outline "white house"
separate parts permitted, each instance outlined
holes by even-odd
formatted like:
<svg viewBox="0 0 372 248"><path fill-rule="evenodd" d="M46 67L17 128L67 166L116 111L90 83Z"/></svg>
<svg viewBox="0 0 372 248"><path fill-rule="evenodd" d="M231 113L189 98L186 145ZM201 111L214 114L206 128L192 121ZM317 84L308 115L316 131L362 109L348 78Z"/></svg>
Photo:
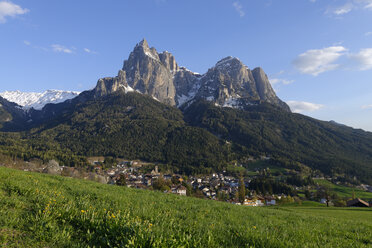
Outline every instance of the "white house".
<svg viewBox="0 0 372 248"><path fill-rule="evenodd" d="M186 196L187 195L187 191L186 187L182 186L178 186L180 187L177 187L176 192L179 196L180 195Z"/></svg>

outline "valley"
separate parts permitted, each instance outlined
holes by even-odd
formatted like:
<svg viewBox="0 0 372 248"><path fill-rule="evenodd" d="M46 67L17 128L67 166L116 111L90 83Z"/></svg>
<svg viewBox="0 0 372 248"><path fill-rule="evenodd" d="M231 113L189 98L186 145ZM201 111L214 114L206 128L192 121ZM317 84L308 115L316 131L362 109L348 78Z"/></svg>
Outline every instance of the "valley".
<svg viewBox="0 0 372 248"><path fill-rule="evenodd" d="M333 122L322 121L296 113L292 113L288 105L277 97L263 69L258 67L251 70L237 58L227 57L219 61L204 74L198 74L178 65L170 52L159 53L143 39L135 47L116 76L99 79L95 88L81 92L48 91L41 93L7 92L0 97L0 200L4 207L0 212L0 244L27 247L55 245L59 247L165 247L246 247L317 247L326 242L331 247L370 247L371 226L364 216L369 216L372 197L372 133Z"/></svg>
<svg viewBox="0 0 372 248"><path fill-rule="evenodd" d="M327 208L305 202L300 206L294 204L280 207L266 207L262 208L235 206L231 204L128 188L101 184L80 180L18 171L0 167L0 201L3 206L0 210L0 244L10 247L43 247L47 246L64 247L90 247L94 246L107 247L127 246L132 247L160 247L165 245L169 247L245 247L317 247L321 246L336 247L371 247L371 236L370 209Z"/></svg>

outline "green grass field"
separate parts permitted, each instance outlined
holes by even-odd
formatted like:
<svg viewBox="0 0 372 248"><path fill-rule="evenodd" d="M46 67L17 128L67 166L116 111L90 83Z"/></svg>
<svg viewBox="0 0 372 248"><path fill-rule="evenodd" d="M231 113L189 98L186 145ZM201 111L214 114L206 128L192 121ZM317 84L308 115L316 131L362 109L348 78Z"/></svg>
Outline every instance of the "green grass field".
<svg viewBox="0 0 372 248"><path fill-rule="evenodd" d="M351 198L354 190L355 194L355 196L358 198L368 199L372 199L372 193L370 192L363 191L359 189L356 189L349 187L334 184L327 180L323 179L315 179L314 182L320 184L318 185L323 185L327 186L340 197L347 197Z"/></svg>
<svg viewBox="0 0 372 248"><path fill-rule="evenodd" d="M321 208L317 204L305 203L300 206L291 205L284 207L264 207L260 208L237 206L231 204L165 194L156 192L100 184L88 181L18 171L0 167L0 247L349 247L372 247L372 209Z"/></svg>

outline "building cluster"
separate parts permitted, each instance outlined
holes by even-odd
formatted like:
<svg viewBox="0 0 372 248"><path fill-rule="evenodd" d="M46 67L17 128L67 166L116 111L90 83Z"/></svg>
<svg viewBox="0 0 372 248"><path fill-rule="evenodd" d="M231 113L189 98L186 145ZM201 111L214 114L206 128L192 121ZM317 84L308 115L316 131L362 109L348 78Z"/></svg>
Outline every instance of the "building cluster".
<svg viewBox="0 0 372 248"><path fill-rule="evenodd" d="M108 169L106 172L109 177L109 183L111 184L126 185L127 187L143 189L150 189L154 187L157 181L162 180L169 183L169 189L163 191L168 193L172 193L180 195L187 195L192 193L187 191L192 191L194 195L213 200L221 200L230 202L236 204L248 206L253 206L276 205L276 198L280 198L281 196L256 196L247 197L243 203L239 203L237 200L237 196L239 188L239 179L232 176L228 176L223 173L214 173L210 175L184 177L178 174L167 174L159 173L157 165L151 172L145 173L140 172L141 170L141 164L133 161L123 161L114 168ZM246 179L244 182L247 187L250 181L250 180Z"/></svg>
<svg viewBox="0 0 372 248"><path fill-rule="evenodd" d="M362 184L361 183L360 188L365 191L372 192L372 186L370 185Z"/></svg>

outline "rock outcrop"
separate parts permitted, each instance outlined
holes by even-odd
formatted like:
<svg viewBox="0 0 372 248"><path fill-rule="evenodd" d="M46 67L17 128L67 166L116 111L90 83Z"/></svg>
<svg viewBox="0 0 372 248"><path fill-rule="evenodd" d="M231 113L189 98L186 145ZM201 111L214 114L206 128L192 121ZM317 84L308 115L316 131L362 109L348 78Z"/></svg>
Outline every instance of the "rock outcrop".
<svg viewBox="0 0 372 248"><path fill-rule="evenodd" d="M119 90L122 90L126 92L134 90L143 94L149 95L161 102L167 104L180 107L185 103L197 98L201 98L212 102L220 106L225 107L244 108L245 105L257 104L261 102L267 102L277 106L287 111L290 111L289 107L277 97L271 86L267 76L261 68L257 68L252 71L238 59L233 57L228 57L223 59L218 62L203 75L192 72L183 67L179 67L173 55L166 51L159 54L154 47L150 48L146 40L142 40L133 50L116 77L112 78L105 78L98 80L97 86L94 90L94 95L97 97L109 94Z"/></svg>

